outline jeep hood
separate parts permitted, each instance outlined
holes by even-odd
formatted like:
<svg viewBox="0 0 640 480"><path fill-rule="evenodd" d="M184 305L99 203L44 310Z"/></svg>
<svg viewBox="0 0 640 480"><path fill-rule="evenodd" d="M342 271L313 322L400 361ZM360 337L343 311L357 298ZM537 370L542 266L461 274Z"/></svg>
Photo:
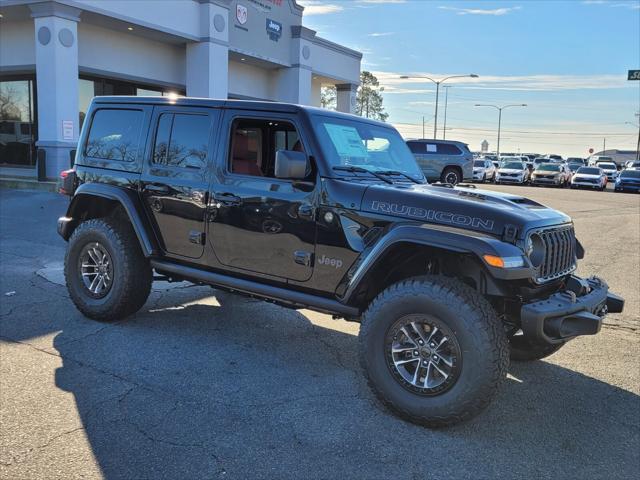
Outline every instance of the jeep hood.
<svg viewBox="0 0 640 480"><path fill-rule="evenodd" d="M446 225L488 233L498 236L504 235L506 225L517 228L517 236L521 236L528 229L571 222L570 217L560 212L518 195L462 187L452 188L426 185L382 185L376 184L368 187L363 196L362 207L364 211L431 223Z"/></svg>

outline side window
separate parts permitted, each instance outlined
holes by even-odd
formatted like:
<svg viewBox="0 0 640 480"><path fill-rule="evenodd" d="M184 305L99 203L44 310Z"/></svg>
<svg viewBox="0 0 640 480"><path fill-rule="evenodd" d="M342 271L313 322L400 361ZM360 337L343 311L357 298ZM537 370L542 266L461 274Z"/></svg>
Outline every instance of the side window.
<svg viewBox="0 0 640 480"><path fill-rule="evenodd" d="M95 112L85 147L85 156L95 158L127 162L132 162L136 160L139 148L141 130L144 116L142 110L108 109L100 109Z"/></svg>
<svg viewBox="0 0 640 480"><path fill-rule="evenodd" d="M238 174L274 178L275 158L277 150L288 150L304 152L304 147L296 129L290 122L271 120L245 119L238 119L233 122L230 139L231 144L229 161L230 165L230 172Z"/></svg>
<svg viewBox="0 0 640 480"><path fill-rule="evenodd" d="M451 144L438 144L437 149L437 150L439 154L451 155L459 155L462 153L460 149L456 146Z"/></svg>
<svg viewBox="0 0 640 480"><path fill-rule="evenodd" d="M417 142L408 142L407 144L411 152L415 154L421 154L425 152L425 149L424 144Z"/></svg>
<svg viewBox="0 0 640 480"><path fill-rule="evenodd" d="M210 119L207 115L163 113L159 118L152 160L154 164L172 167L201 169L206 165L209 147L210 127Z"/></svg>

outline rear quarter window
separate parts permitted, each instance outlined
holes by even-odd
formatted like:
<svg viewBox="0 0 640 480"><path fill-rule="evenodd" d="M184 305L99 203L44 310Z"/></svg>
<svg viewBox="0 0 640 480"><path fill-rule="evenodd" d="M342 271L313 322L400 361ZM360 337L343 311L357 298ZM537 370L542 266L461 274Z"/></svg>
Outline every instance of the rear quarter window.
<svg viewBox="0 0 640 480"><path fill-rule="evenodd" d="M455 145L449 144L438 144L437 149L437 153L445 155L461 155L462 151Z"/></svg>
<svg viewBox="0 0 640 480"><path fill-rule="evenodd" d="M94 114L83 153L86 157L119 162L134 162L138 157L141 141L141 134L144 121L144 111L135 109L99 109Z"/></svg>

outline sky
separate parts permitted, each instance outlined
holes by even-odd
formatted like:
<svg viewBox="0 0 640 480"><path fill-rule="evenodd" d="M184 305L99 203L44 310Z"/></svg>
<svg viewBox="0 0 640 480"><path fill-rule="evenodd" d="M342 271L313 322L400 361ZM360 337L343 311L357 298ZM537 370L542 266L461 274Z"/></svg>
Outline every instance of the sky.
<svg viewBox="0 0 640 480"><path fill-rule="evenodd" d="M599 152L603 147L632 150L636 148L640 107L640 81L627 81L627 70L640 68L640 0L522 0L518 1L388 0L297 0L305 7L302 24L317 31L317 35L363 52L362 69L374 73L384 87L384 105L391 123L407 138L422 138L422 119L424 115L426 138L433 138L435 95L435 85L428 80L400 79L400 75L427 76L437 80L453 75L477 74L479 78L450 79L441 85L437 137L467 142L472 150L479 150L481 142L486 139L492 152L496 147L498 111L490 107L475 107L475 104L525 104L528 106L503 109L500 151L504 152L553 153L569 156L587 156L590 147ZM446 90L447 98L447 131L443 130Z"/></svg>

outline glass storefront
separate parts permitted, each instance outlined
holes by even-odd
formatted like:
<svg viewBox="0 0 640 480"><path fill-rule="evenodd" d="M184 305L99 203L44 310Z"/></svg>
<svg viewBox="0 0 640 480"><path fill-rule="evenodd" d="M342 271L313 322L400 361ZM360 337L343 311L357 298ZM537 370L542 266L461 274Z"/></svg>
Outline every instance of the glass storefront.
<svg viewBox="0 0 640 480"><path fill-rule="evenodd" d="M155 96L166 96L171 94L184 95L183 91L158 88L151 86L116 80L103 78L81 76L79 80L79 124L81 129L91 100L94 96L107 95Z"/></svg>
<svg viewBox="0 0 640 480"><path fill-rule="evenodd" d="M0 166L31 168L35 166L36 158L35 142L37 138L37 130L34 84L34 78L22 78L2 77L0 81Z"/></svg>
<svg viewBox="0 0 640 480"><path fill-rule="evenodd" d="M0 76L0 167L11 167L34 168L36 164L37 118L36 86L35 75L25 75L21 76ZM79 126L82 127L90 101L94 96L103 95L130 95L149 96L184 95L184 91L163 88L104 78L80 76L79 81Z"/></svg>

